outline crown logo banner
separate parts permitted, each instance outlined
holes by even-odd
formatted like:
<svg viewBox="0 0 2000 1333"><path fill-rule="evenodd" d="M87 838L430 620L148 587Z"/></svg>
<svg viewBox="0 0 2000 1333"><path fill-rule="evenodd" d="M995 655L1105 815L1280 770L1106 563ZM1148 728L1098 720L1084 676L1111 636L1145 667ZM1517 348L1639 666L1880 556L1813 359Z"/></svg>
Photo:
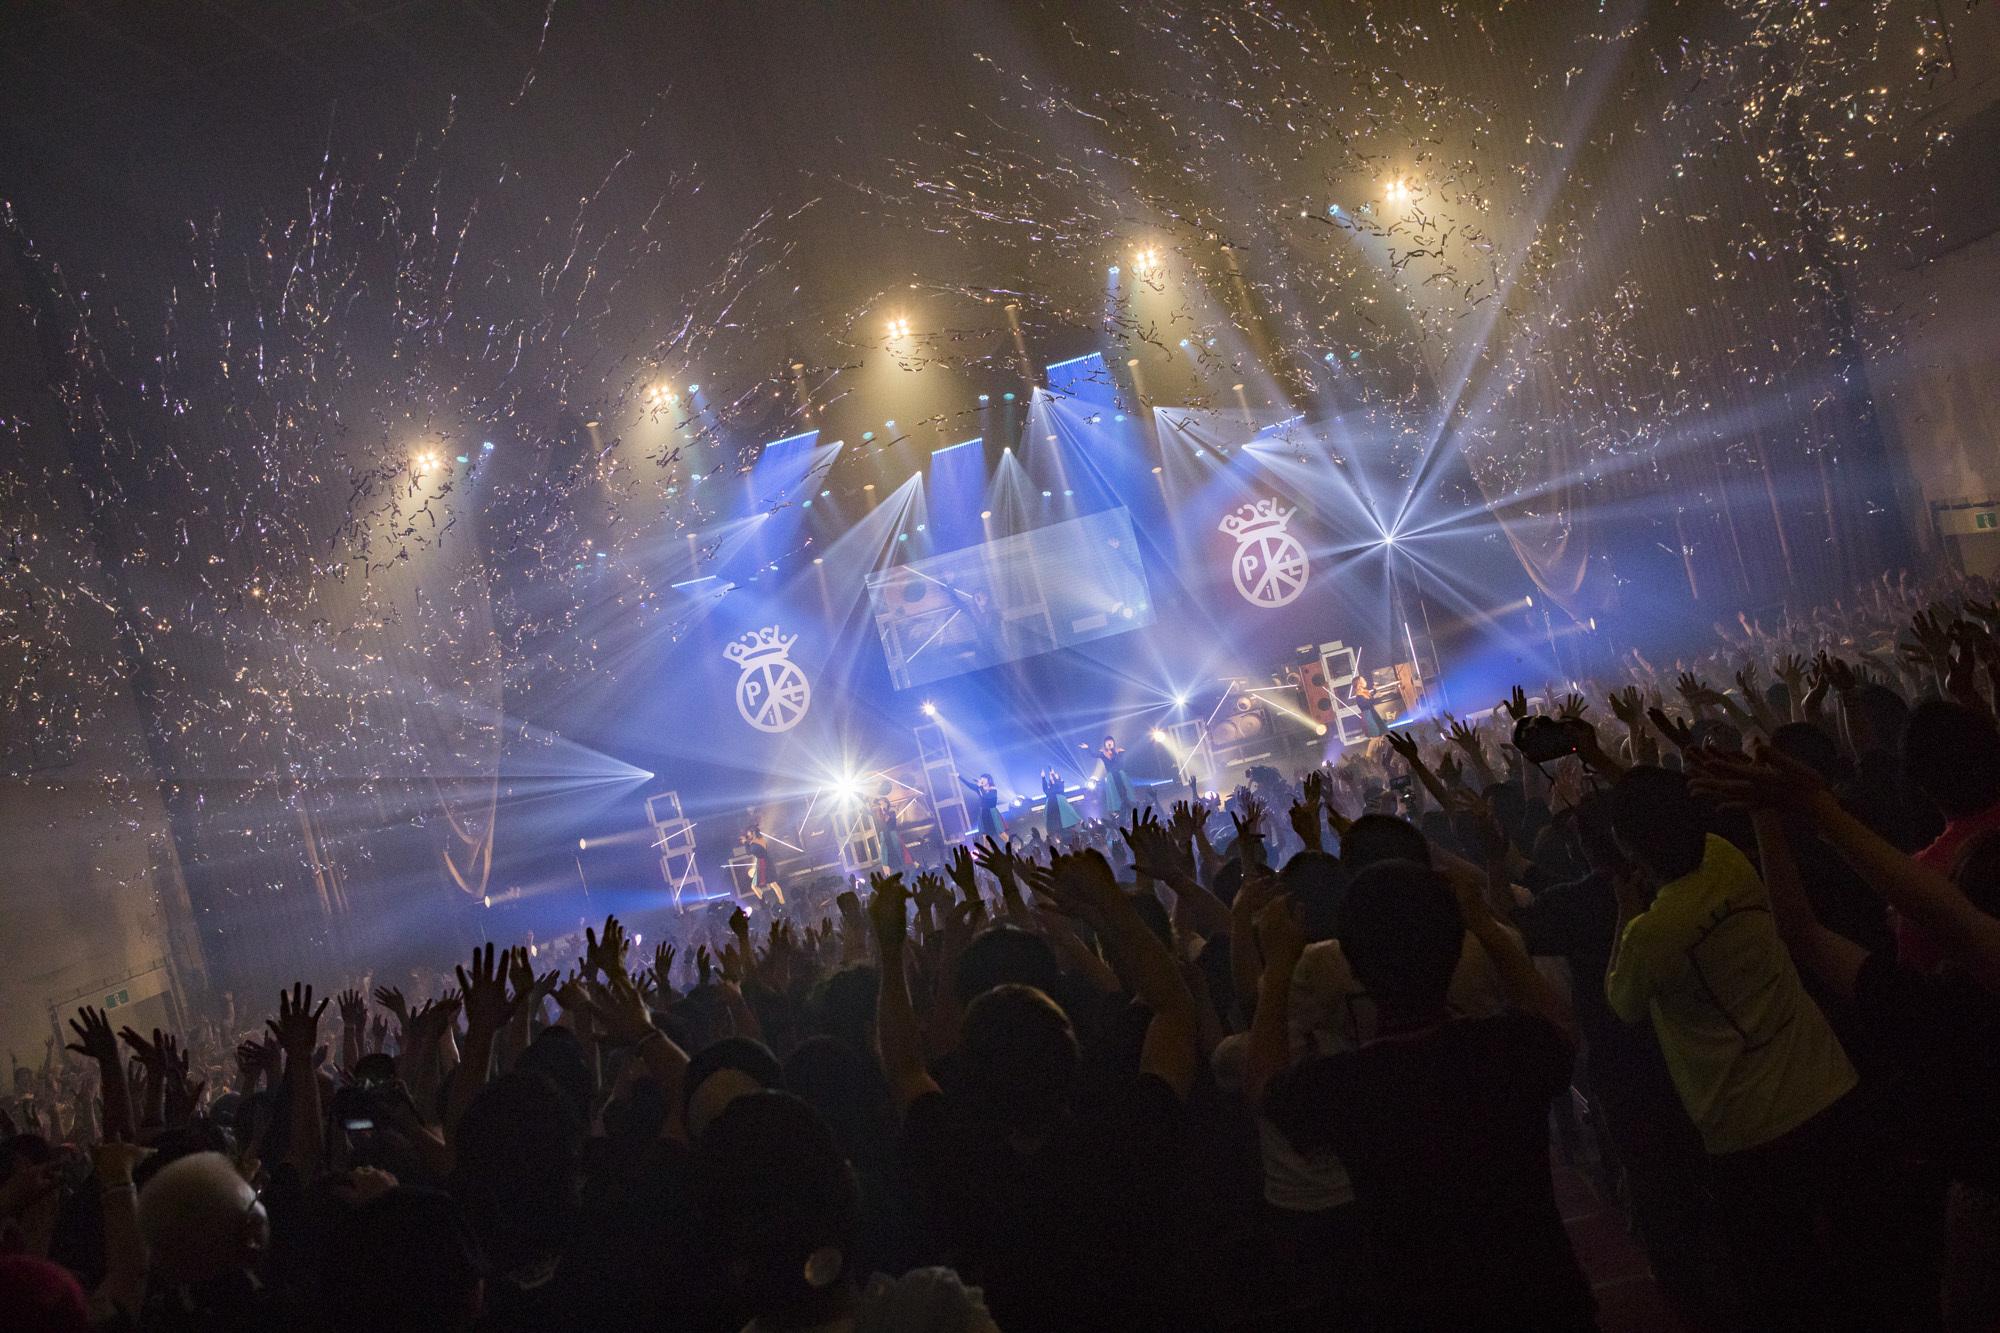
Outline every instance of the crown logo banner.
<svg viewBox="0 0 2000 1333"><path fill-rule="evenodd" d="M799 635L785 636L776 625L750 631L724 648L723 655L742 669L734 696L741 717L754 728L769 733L788 731L799 723L811 705L811 683L787 654Z"/></svg>
<svg viewBox="0 0 2000 1333"><path fill-rule="evenodd" d="M724 654L731 661L746 667L757 664L767 658L785 657L799 636L782 637L779 627L771 626L750 632L725 647Z"/></svg>
<svg viewBox="0 0 2000 1333"><path fill-rule="evenodd" d="M1310 571L1308 555L1295 537L1285 529L1298 508L1284 509L1277 500L1268 498L1242 506L1221 520L1218 529L1239 543L1231 561L1232 580L1242 598L1263 609L1276 609L1291 603L1303 590Z"/></svg>
<svg viewBox="0 0 2000 1333"><path fill-rule="evenodd" d="M1246 504L1222 519L1218 529L1240 542L1269 530L1283 532L1297 509L1283 509L1276 499L1266 499L1250 504Z"/></svg>

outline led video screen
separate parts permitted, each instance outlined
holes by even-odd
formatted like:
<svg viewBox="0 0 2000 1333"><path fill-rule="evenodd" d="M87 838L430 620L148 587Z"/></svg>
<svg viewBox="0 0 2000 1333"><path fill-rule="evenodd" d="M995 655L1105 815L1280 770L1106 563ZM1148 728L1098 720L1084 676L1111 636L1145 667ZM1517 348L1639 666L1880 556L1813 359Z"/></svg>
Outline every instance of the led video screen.
<svg viewBox="0 0 2000 1333"><path fill-rule="evenodd" d="M869 602L897 690L1151 625L1153 609L1127 510L1118 507L913 562L887 567L868 577Z"/></svg>

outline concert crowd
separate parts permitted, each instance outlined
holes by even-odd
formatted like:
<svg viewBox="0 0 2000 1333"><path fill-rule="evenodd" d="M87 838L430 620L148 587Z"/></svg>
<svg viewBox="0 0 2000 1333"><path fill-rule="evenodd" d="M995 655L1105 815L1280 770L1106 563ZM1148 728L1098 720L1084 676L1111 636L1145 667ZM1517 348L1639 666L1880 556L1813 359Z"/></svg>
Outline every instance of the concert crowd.
<svg viewBox="0 0 2000 1333"><path fill-rule="evenodd" d="M495 943L430 978L303 978L268 1006L237 997L191 1032L135 1032L86 1007L39 1061L17 1062L0 1134L0 1325L10 1329L918 1331L1590 1329L1599 1309L1558 1209L1551 1162L1573 1163L1628 1223L1675 1318L1692 1330L1996 1328L2000 1317L2000 607L1983 583L1882 580L1840 604L1766 624L1744 617L1673 663L1628 651L1603 679L1521 687L1483 722L1439 716L1302 775L1266 771L1213 808L1186 800L966 848L866 884L797 885L783 905L683 918L671 938L636 942L611 918L571 942Z"/></svg>

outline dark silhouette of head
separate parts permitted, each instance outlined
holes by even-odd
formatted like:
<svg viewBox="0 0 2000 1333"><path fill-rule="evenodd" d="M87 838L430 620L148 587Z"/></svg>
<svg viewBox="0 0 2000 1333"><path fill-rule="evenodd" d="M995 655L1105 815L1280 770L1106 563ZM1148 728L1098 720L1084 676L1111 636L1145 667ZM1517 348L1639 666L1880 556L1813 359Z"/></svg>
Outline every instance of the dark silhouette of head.
<svg viewBox="0 0 2000 1333"><path fill-rule="evenodd" d="M1385 860L1365 868L1354 879L1341 910L1341 947L1355 976L1389 1022L1434 1018L1444 1012L1451 979L1463 949L1464 928L1455 898L1445 878L1430 867L1410 860Z"/></svg>
<svg viewBox="0 0 2000 1333"><path fill-rule="evenodd" d="M1681 878L1699 868L1704 857L1709 819L1708 808L1690 793L1685 776L1660 767L1634 766L1619 777L1610 793L1612 828L1621 853L1650 872L1661 885Z"/></svg>
<svg viewBox="0 0 2000 1333"><path fill-rule="evenodd" d="M1030 986L1011 984L989 989L968 1004L961 1021L957 1066L972 1105L999 1131L1036 1139L1044 1135L1065 1115L1078 1074L1079 1049L1068 1016L1045 992Z"/></svg>
<svg viewBox="0 0 2000 1333"><path fill-rule="evenodd" d="M1294 854L1278 873L1279 890L1288 895L1300 913L1307 940L1317 942L1332 938L1337 934L1341 905L1349 885L1349 876L1340 858L1329 853L1307 849Z"/></svg>
<svg viewBox="0 0 2000 1333"><path fill-rule="evenodd" d="M1426 866L1431 864L1431 851L1420 830L1406 820L1391 815L1367 814L1356 820L1342 836L1340 859L1349 876L1356 876L1369 866L1382 861L1398 859L1413 861Z"/></svg>
<svg viewBox="0 0 2000 1333"><path fill-rule="evenodd" d="M954 993L961 1007L970 1004L977 996L1000 985L1015 984L1033 987L1047 994L1055 993L1060 984L1061 971L1053 950L1043 937L1004 922L980 932L966 947L954 979Z"/></svg>
<svg viewBox="0 0 2000 1333"><path fill-rule="evenodd" d="M1903 778L1930 798L1949 820L1981 813L2000 800L2000 734L1990 719L1962 705L1951 701L1931 700L1918 705L1910 714L1902 737Z"/></svg>
<svg viewBox="0 0 2000 1333"><path fill-rule="evenodd" d="M860 1240L861 1187L827 1125L807 1102L784 1092L763 1091L736 1098L709 1126L696 1150L692 1172L693 1194L703 1228L715 1248L724 1283L763 1327L804 1328L832 1322L851 1312L859 1276L853 1270Z"/></svg>

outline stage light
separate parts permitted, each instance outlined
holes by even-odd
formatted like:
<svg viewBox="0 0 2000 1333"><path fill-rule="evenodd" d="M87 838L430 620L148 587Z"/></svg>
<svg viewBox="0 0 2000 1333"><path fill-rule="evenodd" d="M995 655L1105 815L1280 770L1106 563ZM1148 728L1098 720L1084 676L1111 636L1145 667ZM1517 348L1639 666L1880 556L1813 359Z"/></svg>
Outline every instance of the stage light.
<svg viewBox="0 0 2000 1333"><path fill-rule="evenodd" d="M875 485L872 483L868 483L863 486L863 491L871 492L875 489Z"/></svg>
<svg viewBox="0 0 2000 1333"><path fill-rule="evenodd" d="M492 442L483 442L482 447L484 451L492 451L495 447Z"/></svg>
<svg viewBox="0 0 2000 1333"><path fill-rule="evenodd" d="M490 908L491 904L491 900L490 895L482 897L482 905L487 908Z"/></svg>
<svg viewBox="0 0 2000 1333"><path fill-rule="evenodd" d="M579 838L578 843L579 850L587 849L588 843L586 838Z"/></svg>
<svg viewBox="0 0 2000 1333"><path fill-rule="evenodd" d="M915 530L918 532L922 532L926 530L926 525L922 524L918 524Z"/></svg>
<svg viewBox="0 0 2000 1333"><path fill-rule="evenodd" d="M989 395L981 393L983 394L978 395L978 402L985 403L989 401Z"/></svg>
<svg viewBox="0 0 2000 1333"><path fill-rule="evenodd" d="M1162 471L1162 467L1156 466L1151 469L1154 474L1160 474Z"/></svg>
<svg viewBox="0 0 2000 1333"><path fill-rule="evenodd" d="M909 533L898 534L897 540L900 542L906 542L908 538Z"/></svg>
<svg viewBox="0 0 2000 1333"><path fill-rule="evenodd" d="M1073 490L1066 489L1063 493L1065 497L1069 497L1073 496Z"/></svg>
<svg viewBox="0 0 2000 1333"><path fill-rule="evenodd" d="M1109 268L1109 273L1114 276L1118 275L1120 271L1119 265L1111 265Z"/></svg>
<svg viewBox="0 0 2000 1333"><path fill-rule="evenodd" d="M1132 358L1127 360L1127 365L1130 367L1137 367L1140 363L1138 358Z"/></svg>
<svg viewBox="0 0 2000 1333"><path fill-rule="evenodd" d="M1184 695L1176 695L1174 701L1177 706L1185 706L1188 698Z"/></svg>
<svg viewBox="0 0 2000 1333"><path fill-rule="evenodd" d="M816 565L823 565L823 558L815 558L813 562Z"/></svg>
<svg viewBox="0 0 2000 1333"><path fill-rule="evenodd" d="M1114 421L1121 423L1125 421L1125 416L1121 413L1114 415Z"/></svg>
<svg viewBox="0 0 2000 1333"><path fill-rule="evenodd" d="M689 387L690 396L699 392L699 385L695 384L691 384Z"/></svg>
<svg viewBox="0 0 2000 1333"><path fill-rule="evenodd" d="M1316 734L1324 736L1328 733L1328 728L1324 723L1316 724Z"/></svg>
<svg viewBox="0 0 2000 1333"><path fill-rule="evenodd" d="M899 318L889 320L888 329L889 338L894 339L908 336L909 330L907 320Z"/></svg>
<svg viewBox="0 0 2000 1333"><path fill-rule="evenodd" d="M821 498L825 498L830 497L831 493L830 489L823 490L820 494Z"/></svg>
<svg viewBox="0 0 2000 1333"><path fill-rule="evenodd" d="M894 420L885 421L885 429L894 429L896 425Z"/></svg>
<svg viewBox="0 0 2000 1333"><path fill-rule="evenodd" d="M870 431L864 431L861 438L864 442L872 440L874 437L874 432Z"/></svg>
<svg viewBox="0 0 2000 1333"><path fill-rule="evenodd" d="M1043 498L1052 498L1052 492L1045 489L1042 493Z"/></svg>
<svg viewBox="0 0 2000 1333"><path fill-rule="evenodd" d="M1007 392L1002 395L1004 401L1013 401L1015 397L1015 394L1011 392Z"/></svg>
<svg viewBox="0 0 2000 1333"><path fill-rule="evenodd" d="M1151 733L1151 739L1157 743L1164 743L1167 738L1166 733L1159 729L1154 729Z"/></svg>
<svg viewBox="0 0 2000 1333"><path fill-rule="evenodd" d="M921 706L922 712L927 716L936 716L938 711L934 703L926 700Z"/></svg>
<svg viewBox="0 0 2000 1333"><path fill-rule="evenodd" d="M986 511L982 511L981 516L982 519L990 519L992 516L991 510Z"/></svg>
<svg viewBox="0 0 2000 1333"><path fill-rule="evenodd" d="M1244 388L1243 384L1239 383L1232 386L1232 391L1241 393Z"/></svg>
<svg viewBox="0 0 2000 1333"><path fill-rule="evenodd" d="M600 550L595 553L597 559L602 559L606 558L607 553Z"/></svg>

